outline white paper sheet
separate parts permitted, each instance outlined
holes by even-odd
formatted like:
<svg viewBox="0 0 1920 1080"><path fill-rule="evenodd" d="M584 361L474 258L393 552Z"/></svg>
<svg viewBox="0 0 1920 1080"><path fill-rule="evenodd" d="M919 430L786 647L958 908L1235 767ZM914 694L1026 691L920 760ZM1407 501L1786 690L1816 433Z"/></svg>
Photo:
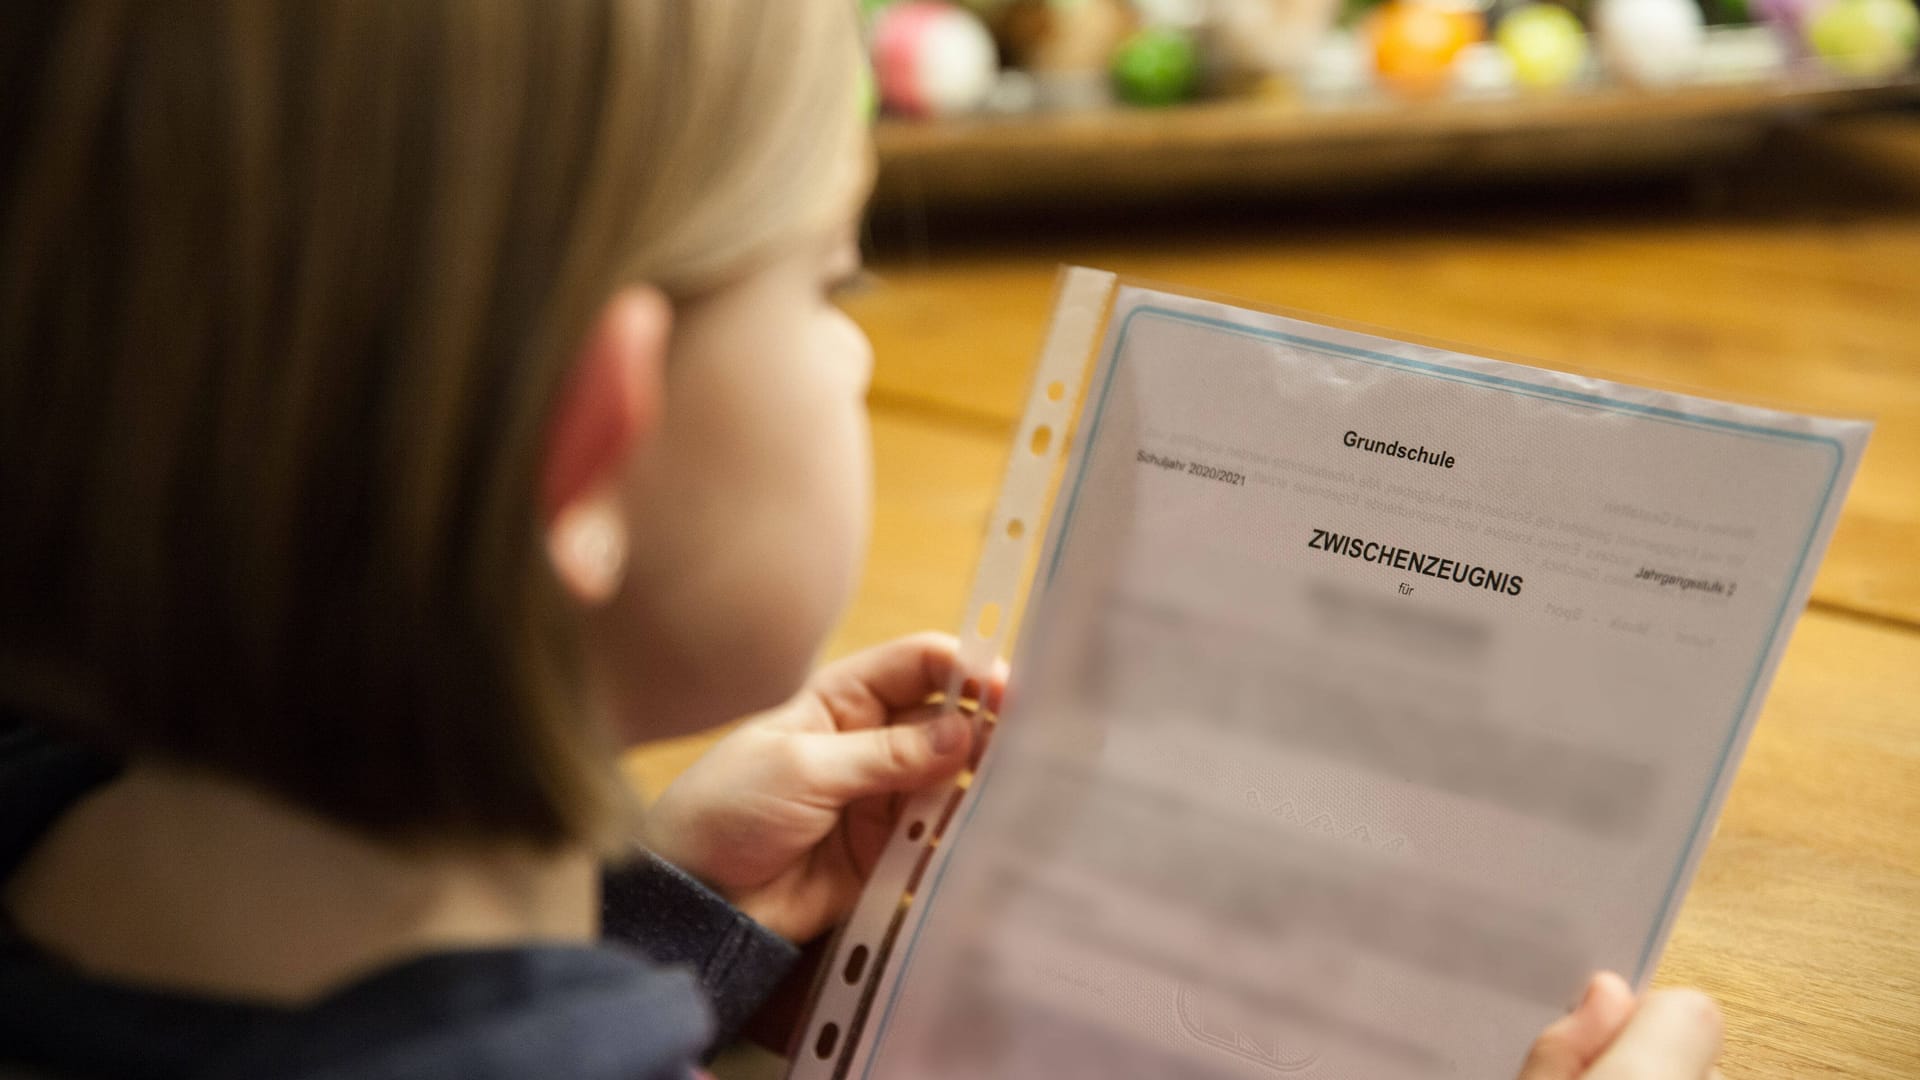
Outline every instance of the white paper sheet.
<svg viewBox="0 0 1920 1080"><path fill-rule="evenodd" d="M1129 286L1116 295L1022 630L1013 691L989 758L938 847L872 993L857 1042L830 1055L853 1078L1297 1076L1355 1080L1511 1077L1534 1033L1566 1008L1591 970L1613 968L1644 984L1662 946L1831 531L1869 427L1726 404L1522 367Z"/></svg>

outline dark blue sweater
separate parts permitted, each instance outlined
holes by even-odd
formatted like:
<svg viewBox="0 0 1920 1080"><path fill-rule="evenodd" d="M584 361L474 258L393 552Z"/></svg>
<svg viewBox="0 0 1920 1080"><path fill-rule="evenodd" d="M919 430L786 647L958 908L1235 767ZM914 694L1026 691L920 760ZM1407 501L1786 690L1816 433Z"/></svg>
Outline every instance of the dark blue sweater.
<svg viewBox="0 0 1920 1080"><path fill-rule="evenodd" d="M609 941L600 947L543 945L432 954L378 971L301 1008L210 998L111 983L83 975L36 948L0 917L0 1076L134 1080L476 1078L540 1077L564 1080L683 1080L712 1040L745 1020L794 963L796 950L669 865L646 856L605 874L604 921ZM0 888L50 826L76 801L118 773L117 763L0 716Z"/></svg>

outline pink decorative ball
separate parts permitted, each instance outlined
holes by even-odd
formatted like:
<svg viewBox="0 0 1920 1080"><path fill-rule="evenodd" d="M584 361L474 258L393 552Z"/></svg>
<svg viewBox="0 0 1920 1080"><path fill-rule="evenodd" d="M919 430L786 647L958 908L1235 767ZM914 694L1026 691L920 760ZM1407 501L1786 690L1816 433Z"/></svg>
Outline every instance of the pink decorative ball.
<svg viewBox="0 0 1920 1080"><path fill-rule="evenodd" d="M873 64L882 102L888 110L911 116L943 116L978 110L992 91L998 71L997 53L990 34L975 15L953 5L932 0L910 0L880 10L871 29Z"/></svg>

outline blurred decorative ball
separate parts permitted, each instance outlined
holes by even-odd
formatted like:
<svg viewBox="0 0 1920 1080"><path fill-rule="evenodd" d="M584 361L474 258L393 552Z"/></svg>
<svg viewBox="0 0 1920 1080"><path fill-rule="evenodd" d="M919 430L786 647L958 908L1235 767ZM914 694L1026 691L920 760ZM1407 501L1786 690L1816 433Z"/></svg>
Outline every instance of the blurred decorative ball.
<svg viewBox="0 0 1920 1080"><path fill-rule="evenodd" d="M1754 16L1775 30L1792 55L1805 55L1805 27L1813 11L1821 0L1751 0L1750 10Z"/></svg>
<svg viewBox="0 0 1920 1080"><path fill-rule="evenodd" d="M1521 85L1536 88L1556 88L1566 85L1580 75L1587 61L1588 50L1585 32L1578 19L1567 9L1553 4L1533 3L1515 9L1501 20L1495 32L1496 42L1512 65L1514 76Z"/></svg>
<svg viewBox="0 0 1920 1080"><path fill-rule="evenodd" d="M1320 41L1309 54L1301 73L1301 87L1310 98L1327 101L1358 97L1372 85L1372 57L1367 47L1351 32L1336 30Z"/></svg>
<svg viewBox="0 0 1920 1080"><path fill-rule="evenodd" d="M1210 0L1203 25L1198 25L1208 84L1233 89L1252 87L1279 77L1299 77L1312 62L1313 52L1331 34L1340 12L1341 0Z"/></svg>
<svg viewBox="0 0 1920 1080"><path fill-rule="evenodd" d="M1451 66L1464 48L1483 36L1481 19L1476 12L1415 0L1392 0L1375 11L1369 21L1376 70L1384 81L1396 90L1415 95L1429 95L1445 87Z"/></svg>
<svg viewBox="0 0 1920 1080"><path fill-rule="evenodd" d="M1836 0L1814 11L1806 24L1807 42L1829 68L1849 76L1876 78L1892 75L1911 63L1920 40L1920 16L1911 0Z"/></svg>
<svg viewBox="0 0 1920 1080"><path fill-rule="evenodd" d="M1763 82L1780 76L1787 69L1790 59L1787 43L1773 28L1761 25L1708 27L1705 35L1698 78L1701 82L1722 84Z"/></svg>
<svg viewBox="0 0 1920 1080"><path fill-rule="evenodd" d="M1453 66L1453 87L1463 97L1485 98L1510 96L1513 91L1517 80L1514 63L1497 44L1480 42L1468 46L1461 51Z"/></svg>
<svg viewBox="0 0 1920 1080"><path fill-rule="evenodd" d="M997 52L990 34L976 17L961 8L934 0L908 0L879 10L872 28L873 63L881 100L888 109L912 116L943 116L975 110L983 104L994 85L998 68Z"/></svg>
<svg viewBox="0 0 1920 1080"><path fill-rule="evenodd" d="M1138 25L1134 10L1123 0L1017 0L1007 5L995 22L1010 64L1042 77L1058 74L1104 74L1114 50Z"/></svg>
<svg viewBox="0 0 1920 1080"><path fill-rule="evenodd" d="M1109 67L1115 50L1137 26L1135 11L1123 0L1013 0L1001 9L993 25L1008 64L1031 75L1036 107L1044 109L1092 109L1111 105L1113 97Z"/></svg>
<svg viewBox="0 0 1920 1080"><path fill-rule="evenodd" d="M1192 95L1198 84L1199 62L1197 50L1190 35L1171 29L1147 29L1135 33L1122 43L1113 56L1111 70L1115 91L1121 99L1131 104L1145 106L1162 106L1181 102Z"/></svg>
<svg viewBox="0 0 1920 1080"><path fill-rule="evenodd" d="M1218 5L1219 0L1131 0L1132 6L1146 24L1189 30L1195 30L1208 20L1212 9Z"/></svg>
<svg viewBox="0 0 1920 1080"><path fill-rule="evenodd" d="M1608 70L1621 79L1644 86L1669 86L1688 80L1697 72L1705 34L1702 12L1692 0L1599 0L1593 20L1600 54Z"/></svg>

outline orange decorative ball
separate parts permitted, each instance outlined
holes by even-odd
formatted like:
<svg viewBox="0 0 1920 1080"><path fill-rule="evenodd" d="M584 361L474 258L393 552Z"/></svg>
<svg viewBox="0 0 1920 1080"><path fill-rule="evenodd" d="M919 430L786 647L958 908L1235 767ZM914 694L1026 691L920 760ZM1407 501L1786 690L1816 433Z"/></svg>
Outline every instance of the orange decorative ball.
<svg viewBox="0 0 1920 1080"><path fill-rule="evenodd" d="M1462 50L1484 37L1484 24L1479 12L1417 0L1393 0L1375 11L1368 24L1376 68L1383 81L1395 90L1417 96L1432 95L1445 88L1452 64Z"/></svg>

